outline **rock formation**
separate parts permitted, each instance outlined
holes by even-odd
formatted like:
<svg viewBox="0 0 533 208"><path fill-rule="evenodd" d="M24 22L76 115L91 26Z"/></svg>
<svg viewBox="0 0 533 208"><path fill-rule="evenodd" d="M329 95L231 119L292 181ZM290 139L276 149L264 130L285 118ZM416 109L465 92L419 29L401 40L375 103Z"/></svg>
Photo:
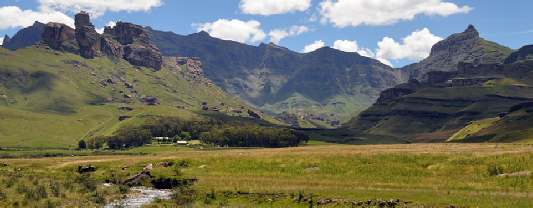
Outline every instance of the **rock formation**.
<svg viewBox="0 0 533 208"><path fill-rule="evenodd" d="M76 39L79 46L79 52L82 57L91 59L97 56L100 50L100 42L102 38L96 31L90 20L89 14L85 12L81 12L75 15L75 27L76 25L75 33Z"/></svg>
<svg viewBox="0 0 533 208"><path fill-rule="evenodd" d="M125 59L133 65L148 67L157 70L161 70L162 60L162 56L158 48L151 43L149 34L147 30L141 26L129 23L119 22L114 28L106 27L103 35L97 33L93 24L91 23L89 14L85 12L81 12L75 15L75 23L76 29L72 29L66 25L57 23L50 23L45 26L42 36L42 41L53 49L77 53L82 57L90 59L104 55L113 58Z"/></svg>
<svg viewBox="0 0 533 208"><path fill-rule="evenodd" d="M2 43L2 47L3 46L9 45L8 44L10 40L10 37L7 35L5 35Z"/></svg>
<svg viewBox="0 0 533 208"><path fill-rule="evenodd" d="M64 24L58 23L48 23L46 26L42 36L43 42L53 49L58 50L62 50L72 52L77 51L77 44L75 40L75 30Z"/></svg>
<svg viewBox="0 0 533 208"><path fill-rule="evenodd" d="M148 31L141 26L129 23L118 22L114 28L106 27L103 34L112 37L122 45L123 45L123 57L133 65L143 66L153 68L157 70L161 69L162 62L163 62L161 53L158 48L151 43Z"/></svg>

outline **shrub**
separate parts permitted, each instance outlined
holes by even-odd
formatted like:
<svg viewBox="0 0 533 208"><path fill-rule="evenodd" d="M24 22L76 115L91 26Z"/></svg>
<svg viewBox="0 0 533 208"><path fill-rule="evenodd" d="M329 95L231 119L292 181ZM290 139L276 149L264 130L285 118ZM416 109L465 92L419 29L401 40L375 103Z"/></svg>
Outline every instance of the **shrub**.
<svg viewBox="0 0 533 208"><path fill-rule="evenodd" d="M87 145L85 141L84 140L80 140L78 143L78 148L81 149L86 149L87 147Z"/></svg>

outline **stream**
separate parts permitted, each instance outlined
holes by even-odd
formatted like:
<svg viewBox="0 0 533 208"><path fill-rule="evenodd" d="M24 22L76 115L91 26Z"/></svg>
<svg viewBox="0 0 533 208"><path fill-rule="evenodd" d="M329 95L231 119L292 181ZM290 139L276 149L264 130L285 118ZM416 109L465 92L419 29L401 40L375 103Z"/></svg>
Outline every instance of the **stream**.
<svg viewBox="0 0 533 208"><path fill-rule="evenodd" d="M106 208L113 208L117 207L124 208L140 208L141 206L149 204L153 202L157 199L170 199L172 194L172 190L158 189L151 188L147 187L133 187L130 194L126 195L126 198L118 200L104 206Z"/></svg>

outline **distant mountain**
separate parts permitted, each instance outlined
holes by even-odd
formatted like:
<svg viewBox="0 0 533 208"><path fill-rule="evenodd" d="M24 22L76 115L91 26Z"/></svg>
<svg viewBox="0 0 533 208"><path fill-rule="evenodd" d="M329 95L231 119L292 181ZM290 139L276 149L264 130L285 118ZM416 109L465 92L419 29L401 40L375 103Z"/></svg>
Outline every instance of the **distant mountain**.
<svg viewBox="0 0 533 208"><path fill-rule="evenodd" d="M16 50L16 49L28 47L42 40L42 33L44 32L45 24L39 22L35 22L33 25L22 29L16 33L13 37L5 36L4 41L2 47L7 49Z"/></svg>
<svg viewBox="0 0 533 208"><path fill-rule="evenodd" d="M275 113L287 112L309 121L314 122L315 126L326 126L337 125L340 120L345 121L365 109L373 103L381 91L403 82L401 72L370 58L361 56L356 53L347 53L326 47L307 54L301 54L273 44L262 44L258 46L253 46L214 38L205 32L184 36L172 33L152 30L152 38L163 54L169 56L187 56L198 57L203 61L206 76L227 91L262 109Z"/></svg>
<svg viewBox="0 0 533 208"><path fill-rule="evenodd" d="M478 64L491 64L502 63L507 56L512 52L512 49L506 47L479 37L479 33L474 26L469 25L465 32L454 34L444 40L439 42L433 46L431 51L430 56L420 62L403 67L401 70L407 72L412 79L424 79L424 75L428 72L435 71L456 71L459 63L462 62Z"/></svg>
<svg viewBox="0 0 533 208"><path fill-rule="evenodd" d="M498 63L482 64L478 62L470 63L461 63L457 65L457 70L443 71L433 71L429 70L421 81L413 80L382 92L377 102L346 125L343 131L347 136L343 141L356 143L363 142L370 143L377 138L388 138L388 142L527 142L533 142L533 136L533 89L533 53L530 46L526 46L507 57L499 60L505 60L505 64ZM487 57L482 54L478 57ZM457 60L455 57L448 60Z"/></svg>

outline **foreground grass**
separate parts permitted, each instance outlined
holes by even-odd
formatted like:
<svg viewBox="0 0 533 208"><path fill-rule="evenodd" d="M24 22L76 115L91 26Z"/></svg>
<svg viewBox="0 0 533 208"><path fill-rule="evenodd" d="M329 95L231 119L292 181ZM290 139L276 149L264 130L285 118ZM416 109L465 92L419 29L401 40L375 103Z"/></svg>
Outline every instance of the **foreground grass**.
<svg viewBox="0 0 533 208"><path fill-rule="evenodd" d="M101 184L110 171L126 175L139 169L149 163L171 160L187 160L192 165L182 171L185 176L200 179L195 187L200 195L213 192L282 193L288 195L298 193L312 194L317 198L352 199L364 200L371 199L399 199L413 202L413 206L420 205L435 207L445 207L449 205L469 207L533 207L533 176L513 177L496 177L500 173L512 173L522 171L533 171L533 145L463 144L368 145L364 146L334 145L317 144L309 146L296 148L274 149L250 149L198 150L168 146L160 147L146 147L130 150L137 155L123 155L63 157L32 159L6 159L2 160L8 167L31 171L35 177L58 177L58 181L64 182L70 180L67 176L80 164L92 164L99 168L92 178ZM215 201L207 203L200 201L195 202L196 207L213 206L279 207L296 206L289 198L266 202L252 200L248 197L232 199L218 197ZM16 202L24 202L23 196L16 195L16 188L7 188L3 182L1 188L9 199L0 206L11 206ZM88 198L87 203L94 203L94 194L69 196L63 197L51 198L59 203L68 204L77 198ZM5 172L1 172L0 178L5 181L9 179ZM158 202L154 207L161 206L172 202ZM124 172L121 167L133 167ZM108 192L117 194L116 190Z"/></svg>

